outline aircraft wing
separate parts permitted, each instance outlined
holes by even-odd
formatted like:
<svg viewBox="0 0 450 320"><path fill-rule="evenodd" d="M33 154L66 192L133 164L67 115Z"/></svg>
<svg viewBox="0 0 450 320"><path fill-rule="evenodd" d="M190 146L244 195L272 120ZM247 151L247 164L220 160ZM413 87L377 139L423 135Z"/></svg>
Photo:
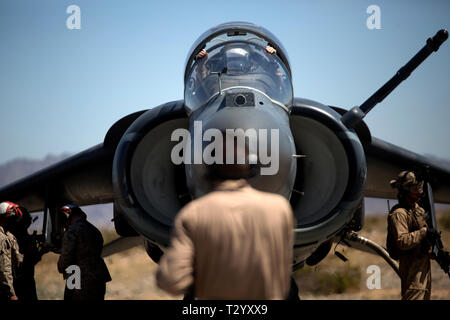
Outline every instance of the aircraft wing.
<svg viewBox="0 0 450 320"><path fill-rule="evenodd" d="M434 160L407 150L376 138L372 138L372 143L366 144L365 149L367 165L367 180L365 194L366 197L384 198L395 199L398 192L390 187L389 181L397 177L400 171L407 170L413 170L421 168L425 166L429 166L431 178L431 182L435 202L442 203L450 203L450 168Z"/></svg>
<svg viewBox="0 0 450 320"><path fill-rule="evenodd" d="M103 203L114 202L114 197L111 180L112 164L115 150L120 139L128 127L141 115L146 111L144 110L129 115L116 122L107 133L104 142L51 166L1 188L0 189L0 199L19 203L31 212L41 211L45 206L46 195L50 193L50 198L59 203L76 203L82 206ZM381 140L376 138L370 138L370 133L364 135L360 133L368 130L360 129L358 134L365 147L368 174L366 187L365 196L379 198L396 198L396 191L390 187L389 181L397 176L400 171L415 169L425 165L430 167L434 197L435 201L441 203L450 203L450 168L436 161ZM161 110L160 115L164 116L163 113L178 112L180 103L172 103Z"/></svg>
<svg viewBox="0 0 450 320"><path fill-rule="evenodd" d="M81 206L93 204L112 202L113 200L112 184L105 184L104 181L111 180L111 169L113 154L100 144L44 169L22 179L20 179L0 189L0 199L15 202L25 207L31 212L40 211L44 209L45 205L46 194L51 193L53 199L58 199L60 203L76 203ZM84 188L84 194L81 193Z"/></svg>
<svg viewBox="0 0 450 320"><path fill-rule="evenodd" d="M429 166L432 177L432 185L435 202L444 203L450 203L450 167L437 161L415 153L382 140L371 136L370 131L363 120L356 125L355 130L364 147L365 151L367 166L367 180L365 194L366 197L396 199L398 192L390 187L389 181L397 177L400 172L404 170L414 170L423 168L423 166ZM348 110L334 106L329 106L341 115L345 114Z"/></svg>
<svg viewBox="0 0 450 320"><path fill-rule="evenodd" d="M46 199L52 199L52 204L59 205L66 203L75 203L81 206L114 202L114 197L111 179L112 165L115 149L118 143L117 137L121 137L130 124L145 111L140 111L129 115L116 122L107 133L104 142L39 171L0 188L0 200L16 202L27 208L29 212L43 211Z"/></svg>

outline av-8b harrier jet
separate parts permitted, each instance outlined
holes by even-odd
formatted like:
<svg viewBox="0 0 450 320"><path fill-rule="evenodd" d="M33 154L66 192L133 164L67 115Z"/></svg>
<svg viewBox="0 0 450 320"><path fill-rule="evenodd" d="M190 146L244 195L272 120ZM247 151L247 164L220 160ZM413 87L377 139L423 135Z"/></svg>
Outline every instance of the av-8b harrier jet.
<svg viewBox="0 0 450 320"><path fill-rule="evenodd" d="M73 202L82 206L113 202L115 229L123 238L109 247L109 253L124 247L127 240L137 236L144 237L149 255L155 260L169 243L169 236L177 212L188 202L209 192L211 187L206 178L204 155L214 134L232 129L244 132L245 138L256 143L253 157L249 157L260 171L248 181L256 189L280 194L290 201L297 221L294 248L294 270L307 263L313 265L325 257L333 241L342 239L346 244L379 254L396 270L397 266L382 247L357 235L364 223L363 197L393 198L397 195L387 182L402 170L426 171L428 210L433 210L434 202L450 203L450 170L424 157L373 137L363 120L364 116L402 82L421 63L449 37L446 30L439 30L415 56L382 87L360 106L347 110L302 98L294 98L290 65L286 51L278 39L266 28L243 22L231 22L214 27L200 36L189 51L184 74L184 98L126 116L115 123L108 131L102 143L0 189L0 199L19 203L31 212L44 211L43 237L47 246L58 252L62 226L56 213L60 205ZM207 52L199 58L199 52Z"/></svg>

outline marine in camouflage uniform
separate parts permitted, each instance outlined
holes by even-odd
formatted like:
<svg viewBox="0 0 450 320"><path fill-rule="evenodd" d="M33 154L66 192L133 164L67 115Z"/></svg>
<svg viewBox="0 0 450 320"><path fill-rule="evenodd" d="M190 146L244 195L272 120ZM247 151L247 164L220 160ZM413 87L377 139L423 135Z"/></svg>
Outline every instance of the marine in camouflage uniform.
<svg viewBox="0 0 450 320"><path fill-rule="evenodd" d="M14 289L13 282L17 272L23 260L23 256L19 253L19 245L14 235L9 232L8 229L12 222L12 218L16 213L17 205L9 202L4 202L0 204L0 301L9 300L18 300Z"/></svg>
<svg viewBox="0 0 450 320"><path fill-rule="evenodd" d="M14 281L14 288L19 300L28 301L34 301L38 300L36 289L36 285L34 277L35 271L35 265L40 261L43 254L47 252L38 243L27 231L32 222L32 219L26 208L20 207L23 216L17 218L12 226L10 231L16 238L19 245L20 252L23 256L23 262Z"/></svg>
<svg viewBox="0 0 450 320"><path fill-rule="evenodd" d="M112 281L106 265L101 256L103 245L103 238L100 232L97 228L87 221L85 213L81 209L76 206L71 205L63 207L64 212L71 211L68 213L69 225L63 236L61 254L58 263L58 271L64 275L65 280L71 275L66 273L66 269L71 265L75 265L80 268L81 276L81 289L70 289L66 286L64 296L64 300L103 300L106 289L106 282Z"/></svg>
<svg viewBox="0 0 450 320"><path fill-rule="evenodd" d="M388 229L399 258L399 268L401 280L401 294L403 300L429 300L431 295L431 277L430 258L429 251L430 247L427 240L428 227L427 222L427 214L423 208L417 204L423 192L423 181L418 181L413 172L404 171L399 174L398 178L390 182L392 187L399 189L398 197L399 203L391 209L388 219Z"/></svg>

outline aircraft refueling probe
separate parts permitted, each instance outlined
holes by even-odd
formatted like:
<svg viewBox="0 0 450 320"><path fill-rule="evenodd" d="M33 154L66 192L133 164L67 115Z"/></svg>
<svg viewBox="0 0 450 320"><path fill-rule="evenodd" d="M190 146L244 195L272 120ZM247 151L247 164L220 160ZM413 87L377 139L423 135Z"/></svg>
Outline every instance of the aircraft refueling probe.
<svg viewBox="0 0 450 320"><path fill-rule="evenodd" d="M359 106L354 107L343 115L341 119L344 125L350 128L357 124L360 121L372 110L375 105L381 102L402 82L409 77L409 76L423 61L429 57L432 52L436 52L444 41L445 42L448 38L448 30L442 29L437 32L433 38L428 38L425 46L401 68L398 70L396 74L379 89L363 103Z"/></svg>

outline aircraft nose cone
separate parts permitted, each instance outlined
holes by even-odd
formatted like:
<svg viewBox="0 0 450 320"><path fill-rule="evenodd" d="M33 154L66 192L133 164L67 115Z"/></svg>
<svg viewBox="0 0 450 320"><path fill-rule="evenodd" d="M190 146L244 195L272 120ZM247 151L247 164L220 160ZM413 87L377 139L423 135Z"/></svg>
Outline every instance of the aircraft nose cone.
<svg viewBox="0 0 450 320"><path fill-rule="evenodd" d="M201 152L205 161L217 136L221 136L219 143L216 147L228 153L230 148L223 149L223 145L228 138L239 146L245 140L243 148L248 150L247 158L245 163L256 165L254 176L249 179L250 184L260 190L281 194L289 199L292 185L295 177L296 169L296 162L292 156L295 152L295 146L290 129L288 119L283 110L279 111L275 108L237 107L227 107L219 110L206 119L191 122L191 135L197 136L201 132L202 136L200 148L194 140L193 154ZM194 177L193 181L204 180L206 170L204 161L200 164L193 163L190 173ZM195 195L199 196L209 191L203 187L208 185L205 180L204 183L197 183L193 187ZM228 159L226 154L223 158L227 163L231 159L239 164L239 158L233 153ZM211 164L211 161L206 161L206 165Z"/></svg>
<svg viewBox="0 0 450 320"><path fill-rule="evenodd" d="M205 129L212 128L216 128L220 130L233 129L256 129L254 130L263 129L279 129L282 125L283 119L273 112L269 111L266 111L252 107L230 107L228 108L224 108L217 112L209 119L204 121L203 125Z"/></svg>

